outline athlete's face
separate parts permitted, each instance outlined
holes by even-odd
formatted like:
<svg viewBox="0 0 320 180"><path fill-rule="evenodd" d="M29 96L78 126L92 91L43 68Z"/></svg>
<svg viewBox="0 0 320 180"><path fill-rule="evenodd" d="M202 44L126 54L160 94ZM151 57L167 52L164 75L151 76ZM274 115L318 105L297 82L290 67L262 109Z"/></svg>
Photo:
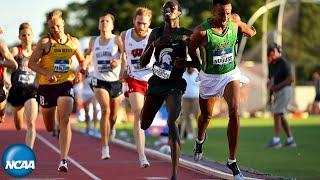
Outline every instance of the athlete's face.
<svg viewBox="0 0 320 180"><path fill-rule="evenodd" d="M99 22L99 30L105 32L111 32L114 28L114 24L113 19L109 16L102 16L104 17L100 17Z"/></svg>
<svg viewBox="0 0 320 180"><path fill-rule="evenodd" d="M179 18L180 14L181 16L181 11L180 13L178 5L173 2L170 2L170 1L166 3L163 7L163 15L165 20L173 20Z"/></svg>
<svg viewBox="0 0 320 180"><path fill-rule="evenodd" d="M270 63L278 59L281 55L277 49L275 47L272 51L268 52L268 54L267 58L269 63Z"/></svg>
<svg viewBox="0 0 320 180"><path fill-rule="evenodd" d="M151 20L149 16L139 15L137 15L135 19L133 21L135 31L138 36L143 37L147 35L147 32L151 22Z"/></svg>
<svg viewBox="0 0 320 180"><path fill-rule="evenodd" d="M63 35L64 33L64 21L63 19L58 17L59 18L54 18L50 20L48 20L48 26L50 30L50 31L54 36L58 36L59 37Z"/></svg>
<svg viewBox="0 0 320 180"><path fill-rule="evenodd" d="M274 52L272 51L273 52L269 52L267 56L267 59L270 64L273 60L274 58Z"/></svg>
<svg viewBox="0 0 320 180"><path fill-rule="evenodd" d="M224 5L218 4L213 8L212 15L213 13L213 18L220 23L222 24L220 25L226 26L230 15L231 15L232 10L232 6L233 5L229 4Z"/></svg>
<svg viewBox="0 0 320 180"><path fill-rule="evenodd" d="M30 44L32 43L33 33L31 29L30 28L26 28L26 29L21 30L19 34L19 38L21 42L26 44Z"/></svg>

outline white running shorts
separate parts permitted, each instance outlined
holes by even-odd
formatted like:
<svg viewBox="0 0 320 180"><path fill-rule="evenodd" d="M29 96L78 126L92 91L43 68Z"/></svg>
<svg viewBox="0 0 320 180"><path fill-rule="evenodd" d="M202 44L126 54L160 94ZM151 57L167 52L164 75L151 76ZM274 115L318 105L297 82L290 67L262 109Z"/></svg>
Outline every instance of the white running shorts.
<svg viewBox="0 0 320 180"><path fill-rule="evenodd" d="M245 76L241 74L241 72L239 68L235 68L235 69L227 73L223 74L209 74L205 73L201 70L199 74L200 86L200 97L203 99L208 99L211 97L223 97L225 87L229 82L237 80L240 80L241 85L249 83L250 80Z"/></svg>

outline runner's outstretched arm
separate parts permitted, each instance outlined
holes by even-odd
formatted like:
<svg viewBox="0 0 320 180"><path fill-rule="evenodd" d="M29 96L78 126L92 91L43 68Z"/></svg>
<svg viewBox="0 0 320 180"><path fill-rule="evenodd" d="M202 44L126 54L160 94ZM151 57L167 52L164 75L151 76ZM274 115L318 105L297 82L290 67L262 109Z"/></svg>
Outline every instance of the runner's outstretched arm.
<svg viewBox="0 0 320 180"><path fill-rule="evenodd" d="M245 34L246 36L251 37L255 35L256 33L256 31L254 27L249 27L246 23L242 22L240 16L237 14L231 14L230 17L231 21L232 21L237 24L240 31L241 32Z"/></svg>
<svg viewBox="0 0 320 180"><path fill-rule="evenodd" d="M155 43L156 36L157 32L156 34L157 29L153 29L149 37L147 46L146 46L145 50L140 58L140 65L143 67L147 67L145 66L149 63L152 56L153 51L154 51L155 46L154 42Z"/></svg>
<svg viewBox="0 0 320 180"><path fill-rule="evenodd" d="M125 48L125 36L127 31L123 31L122 33L121 31L120 38L121 36L122 46L123 52L121 58L121 67L120 74L119 76L121 81L122 81L126 78L127 74L128 65L126 53Z"/></svg>
<svg viewBox="0 0 320 180"><path fill-rule="evenodd" d="M118 47L118 53L117 55L113 57L111 65L113 69L114 68L122 64L122 57L124 53L123 46L123 44L120 36L116 36L115 39L115 43Z"/></svg>
<svg viewBox="0 0 320 180"><path fill-rule="evenodd" d="M194 29L193 33L190 38L190 41L188 47L188 51L189 55L194 62L196 63L197 67L194 68L197 68L198 70L200 69L201 61L199 50L200 49L198 49L201 44L203 36L204 37L206 36L205 31L203 31L203 27L200 25Z"/></svg>
<svg viewBox="0 0 320 180"><path fill-rule="evenodd" d="M57 81L57 78L53 72L50 72L42 67L39 63L41 62L41 57L49 50L51 45L49 41L49 38L44 38L40 39L36 46L36 47L31 56L29 61L28 66L31 70L35 71L35 72L47 77L47 78L50 82L54 82Z"/></svg>
<svg viewBox="0 0 320 180"><path fill-rule="evenodd" d="M14 58L10 52L8 48L4 42L0 42L0 53L3 55L4 59L5 60L0 60L0 66L3 66L8 68L17 69L18 67L18 66L16 62L14 59Z"/></svg>

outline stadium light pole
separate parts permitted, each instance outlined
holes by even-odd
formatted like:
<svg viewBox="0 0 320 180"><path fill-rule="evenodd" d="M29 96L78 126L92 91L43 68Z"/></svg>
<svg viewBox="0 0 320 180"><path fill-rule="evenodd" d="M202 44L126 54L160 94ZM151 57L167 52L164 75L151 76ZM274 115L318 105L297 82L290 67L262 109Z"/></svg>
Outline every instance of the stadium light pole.
<svg viewBox="0 0 320 180"><path fill-rule="evenodd" d="M266 88L268 72L267 71L268 67L267 56L267 41L268 33L267 35L268 25L268 11L267 9L263 16L262 29L263 32L261 44L261 52L262 70L262 102L263 104L267 104L267 86ZM268 3L272 0L266 0L266 5L268 5Z"/></svg>
<svg viewBox="0 0 320 180"><path fill-rule="evenodd" d="M275 42L280 46L282 47L282 39L283 25L284 11L287 0L283 0L285 1L281 1L279 9L278 17L277 28L276 34L274 41Z"/></svg>

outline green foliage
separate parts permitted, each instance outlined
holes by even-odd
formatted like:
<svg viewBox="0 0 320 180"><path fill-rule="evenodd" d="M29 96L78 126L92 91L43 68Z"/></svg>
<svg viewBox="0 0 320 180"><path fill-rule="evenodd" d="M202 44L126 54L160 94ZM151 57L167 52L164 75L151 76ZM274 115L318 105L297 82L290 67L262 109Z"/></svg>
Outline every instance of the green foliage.
<svg viewBox="0 0 320 180"><path fill-rule="evenodd" d="M320 50L319 52L320 44L320 36L319 32L320 26L320 22L318 18L314 18L315 16L320 14L320 5L310 4L306 4L302 6L301 11L301 15L299 32L297 32L303 36L303 38L300 38L300 44L299 48L301 52L300 54L299 61L303 60L307 61L311 63L318 63L319 65Z"/></svg>
<svg viewBox="0 0 320 180"><path fill-rule="evenodd" d="M73 31L77 33L76 36L80 37L82 36L95 35L99 35L98 26L98 20L101 15L108 13L110 13L114 15L116 19L115 24L115 33L118 34L122 31L131 27L132 25L132 21L136 8L140 6L147 7L156 12L162 7L162 1L155 1L149 2L141 0L130 1L126 0L111 0L107 1L95 0L90 0L83 4L75 3L69 5L67 10L77 14L77 10L85 14L80 16L74 21L78 21L78 26L75 26ZM159 13L154 13L152 20L152 27L159 26L161 19Z"/></svg>
<svg viewBox="0 0 320 180"><path fill-rule="evenodd" d="M99 34L98 27L98 18L103 13L112 13L116 18L114 34L118 34L122 31L132 27L132 21L135 11L138 6L145 6L151 9L153 13L151 28L159 26L163 24L163 19L161 14L162 10L162 6L166 0L151 1L143 0L110 0L106 1L96 0L89 0L84 3L70 3L67 8L63 10L66 22L66 31L75 36L80 38L84 36L94 36ZM284 19L284 23L293 26L289 28L285 26L283 30L283 52L290 62L303 65L308 64L315 67L320 67L319 59L320 55L320 36L318 30L320 27L320 21L318 21L320 14L320 5L307 3L303 4L302 2L298 12L295 8L300 6L292 3L287 3L285 12L296 12ZM181 1L182 13L180 21L181 26L192 29L204 21L211 16L212 0L193 0L191 1ZM247 22L254 12L264 5L266 1L246 0L233 0L233 11L241 16L242 22ZM262 16L253 24L257 31L257 35L249 39L246 46L246 50L257 47L261 40ZM278 7L269 11L268 26L269 33L277 27ZM311 69L303 76L299 76L301 82L306 80L315 69ZM258 57L256 61L261 60Z"/></svg>
<svg viewBox="0 0 320 180"><path fill-rule="evenodd" d="M153 16L151 26L153 28L163 24L163 19L161 14L162 10L162 6L166 0L155 1L137 0L110 0L106 1L96 0L89 0L84 3L77 3L77 2L69 4L67 8L63 11L66 22L66 31L75 36L80 38L84 36L94 36L99 34L98 27L98 18L103 13L111 13L115 16L116 20L114 33L118 34L122 31L132 27L132 21L135 10L138 6L145 6L149 8L153 11ZM180 19L180 26L192 29L204 21L211 16L212 4L212 0L195 0L191 1L180 1L182 9L182 15ZM243 22L247 22L252 14L265 3L261 1L249 0L244 1L238 0L233 0L233 11L241 16ZM253 47L261 38L261 34L258 33L257 36L248 42L247 47ZM260 20L256 22L255 26L259 33L261 22ZM43 32L44 35L47 32Z"/></svg>
<svg viewBox="0 0 320 180"><path fill-rule="evenodd" d="M318 155L320 151L320 146L317 139L320 135L320 120L319 116L311 116L306 119L293 119L289 118L289 123L292 129L297 144L297 148L293 148L269 149L265 148L266 143L271 140L273 132L273 119L251 118L241 118L241 122L240 139L237 154L237 159L241 167L251 168L262 173L271 174L275 176L290 177L294 177L298 179L319 179L320 170L318 167ZM228 155L228 146L227 142L226 129L228 122L225 118L215 118L210 123L207 130L207 140L204 146L204 157L208 159L218 161L225 165ZM128 135L132 138L133 121L125 123L116 123L117 133L123 130L128 132ZM181 149L183 154L193 155L193 152L194 140L186 140ZM146 139L146 145L152 145L156 139L149 136ZM286 138L282 130L281 138L281 142L284 142ZM78 123L77 126L85 127L85 123Z"/></svg>
<svg viewBox="0 0 320 180"><path fill-rule="evenodd" d="M298 15L298 19L296 24L294 28L290 28L286 29L284 26L283 40L283 44L284 56L291 62L296 64L298 68L296 76L298 84L305 84L308 79L309 81L313 72L317 70L320 66L320 60L319 62L320 52L319 50L320 46L320 37L319 32L320 24L318 16L320 15L320 4L302 3L300 7L300 11ZM292 19L294 17L291 17L285 21L294 22L296 21Z"/></svg>
<svg viewBox="0 0 320 180"><path fill-rule="evenodd" d="M101 14L106 13L112 13L116 17L115 33L118 33L131 27L132 27L132 21L135 10L138 6L145 6L149 8L153 11L153 15L151 27L155 27L160 26L163 22L161 13L162 5L167 1L163 0L157 1L135 0L110 0L106 1L96 0L90 0L82 4L77 2L69 4L67 8L64 11L66 19L66 30L77 37L81 37L91 35L96 35L99 33L98 28L98 19ZM181 26L192 29L211 16L212 0L195 0L191 1L185 1L181 2L182 12L183 12L180 21ZM242 17L242 20L246 22L255 10L264 3L249 0L245 2L239 0L235 0L233 5L234 11ZM241 11L242 9L246 9L246 11Z"/></svg>
<svg viewBox="0 0 320 180"><path fill-rule="evenodd" d="M311 117L307 119L291 120L289 122L292 127L293 134L298 145L297 148L288 148L284 147L279 149L269 149L264 146L271 140L273 131L273 121L270 119L259 119L255 118L245 119L241 119L241 124L240 139L237 154L237 159L241 167L251 168L260 172L267 174L272 174L273 176L292 177L299 179L318 179L319 177L320 171L317 165L317 157L320 150L320 145L316 142L320 134L318 130L320 126L319 116L315 117ZM204 146L204 156L209 159L213 159L224 164L226 162L228 155L228 148L226 132L227 120L216 119L211 122L211 126L207 130L207 140ZM192 149L194 145L194 141L187 141L182 146L183 153L192 154ZM286 138L282 130L281 142L285 142Z"/></svg>

